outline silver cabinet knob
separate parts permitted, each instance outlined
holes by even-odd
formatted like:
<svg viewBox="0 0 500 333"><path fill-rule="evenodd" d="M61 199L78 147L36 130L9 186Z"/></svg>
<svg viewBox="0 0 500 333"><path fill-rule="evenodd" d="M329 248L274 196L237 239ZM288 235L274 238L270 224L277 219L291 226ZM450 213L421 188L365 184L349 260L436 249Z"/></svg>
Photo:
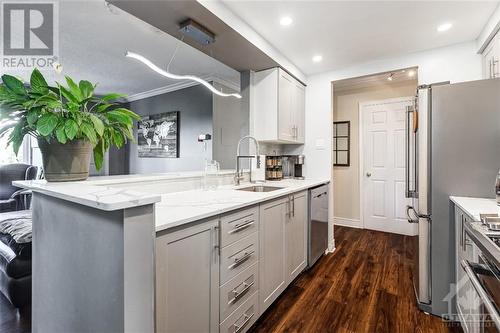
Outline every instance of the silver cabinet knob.
<svg viewBox="0 0 500 333"><path fill-rule="evenodd" d="M366 175L367 177L371 177L372 174L369 172L367 172Z"/></svg>

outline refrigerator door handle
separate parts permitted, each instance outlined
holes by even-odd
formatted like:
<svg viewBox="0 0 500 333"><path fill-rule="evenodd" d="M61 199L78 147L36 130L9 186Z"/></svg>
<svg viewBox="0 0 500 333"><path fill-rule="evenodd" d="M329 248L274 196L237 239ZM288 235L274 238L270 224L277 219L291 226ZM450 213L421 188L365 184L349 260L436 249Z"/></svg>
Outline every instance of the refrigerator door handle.
<svg viewBox="0 0 500 333"><path fill-rule="evenodd" d="M411 115L413 111L413 106L406 106L405 129L405 190L406 198L410 198L415 197L414 192L410 187L410 176L411 172L410 167L410 159L411 137L412 133L411 128Z"/></svg>
<svg viewBox="0 0 500 333"><path fill-rule="evenodd" d="M409 223L418 223L418 217L414 216L416 217L415 219L410 216L410 211L413 211L413 214L416 215L415 211L413 207L409 205L406 206L406 211L407 219Z"/></svg>

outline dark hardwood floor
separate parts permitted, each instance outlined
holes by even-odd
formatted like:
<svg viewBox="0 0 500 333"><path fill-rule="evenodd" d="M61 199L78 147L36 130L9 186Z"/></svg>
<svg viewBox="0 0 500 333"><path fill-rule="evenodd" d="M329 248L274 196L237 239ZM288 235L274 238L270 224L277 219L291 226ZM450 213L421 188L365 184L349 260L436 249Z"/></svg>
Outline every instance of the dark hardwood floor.
<svg viewBox="0 0 500 333"><path fill-rule="evenodd" d="M387 233L335 226L336 251L320 259L314 267L300 276L261 317L251 330L252 333L289 332L383 332L391 333L400 332L462 332L457 323L450 325L442 322L441 318L425 314L419 311L416 305L412 282L413 263L417 246L416 238Z"/></svg>
<svg viewBox="0 0 500 333"><path fill-rule="evenodd" d="M412 283L413 260L415 259L416 238L387 233L341 227L335 226L336 251L324 257L310 270L301 275L268 310L251 329L252 333L287 332L316 332L321 333L340 332L385 332L390 333L403 332L461 332L459 327L450 327L439 318L422 313L416 307ZM6 299L0 294L0 333L29 333L31 327L29 310L18 311L9 305Z"/></svg>

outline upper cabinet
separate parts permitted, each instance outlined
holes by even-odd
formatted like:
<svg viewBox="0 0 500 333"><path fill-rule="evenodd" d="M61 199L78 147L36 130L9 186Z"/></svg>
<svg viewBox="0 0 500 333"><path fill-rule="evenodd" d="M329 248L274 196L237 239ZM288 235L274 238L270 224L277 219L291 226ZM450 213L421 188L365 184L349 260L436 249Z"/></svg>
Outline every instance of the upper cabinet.
<svg viewBox="0 0 500 333"><path fill-rule="evenodd" d="M497 33L495 37L491 41L484 51L482 55L483 55L483 78L487 79L492 78L500 78L500 33Z"/></svg>
<svg viewBox="0 0 500 333"><path fill-rule="evenodd" d="M289 144L303 144L305 139L305 86L290 75L281 68L274 68L257 72L253 76L253 91L251 112L252 134L260 141L264 141Z"/></svg>

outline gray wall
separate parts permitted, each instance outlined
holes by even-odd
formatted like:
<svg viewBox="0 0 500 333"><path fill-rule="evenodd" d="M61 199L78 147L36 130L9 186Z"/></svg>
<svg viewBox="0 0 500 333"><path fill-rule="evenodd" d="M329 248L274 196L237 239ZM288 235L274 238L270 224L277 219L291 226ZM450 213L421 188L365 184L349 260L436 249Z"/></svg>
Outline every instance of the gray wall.
<svg viewBox="0 0 500 333"><path fill-rule="evenodd" d="M231 97L222 97L214 94L213 99L213 159L219 161L221 169L235 169L235 156L239 139L243 136L248 135L249 131L249 111L245 103L245 96L242 100ZM214 85L217 89L221 89L225 92L234 92L234 91L215 82ZM248 142L245 142L241 153L247 153ZM242 82L245 81L242 74Z"/></svg>
<svg viewBox="0 0 500 333"><path fill-rule="evenodd" d="M200 85L139 100L130 102L129 106L131 110L142 116L172 111L179 111L180 130L179 151L179 158L138 158L136 142L129 145L129 173L134 174L153 173L179 171L191 171L204 169L204 162L206 158L211 159L212 153L212 145L211 140L207 146L207 152L203 154L202 145L197 140L198 135L207 133L212 134L213 106L212 93L207 89ZM137 126L135 123L134 128L135 139L137 137Z"/></svg>

